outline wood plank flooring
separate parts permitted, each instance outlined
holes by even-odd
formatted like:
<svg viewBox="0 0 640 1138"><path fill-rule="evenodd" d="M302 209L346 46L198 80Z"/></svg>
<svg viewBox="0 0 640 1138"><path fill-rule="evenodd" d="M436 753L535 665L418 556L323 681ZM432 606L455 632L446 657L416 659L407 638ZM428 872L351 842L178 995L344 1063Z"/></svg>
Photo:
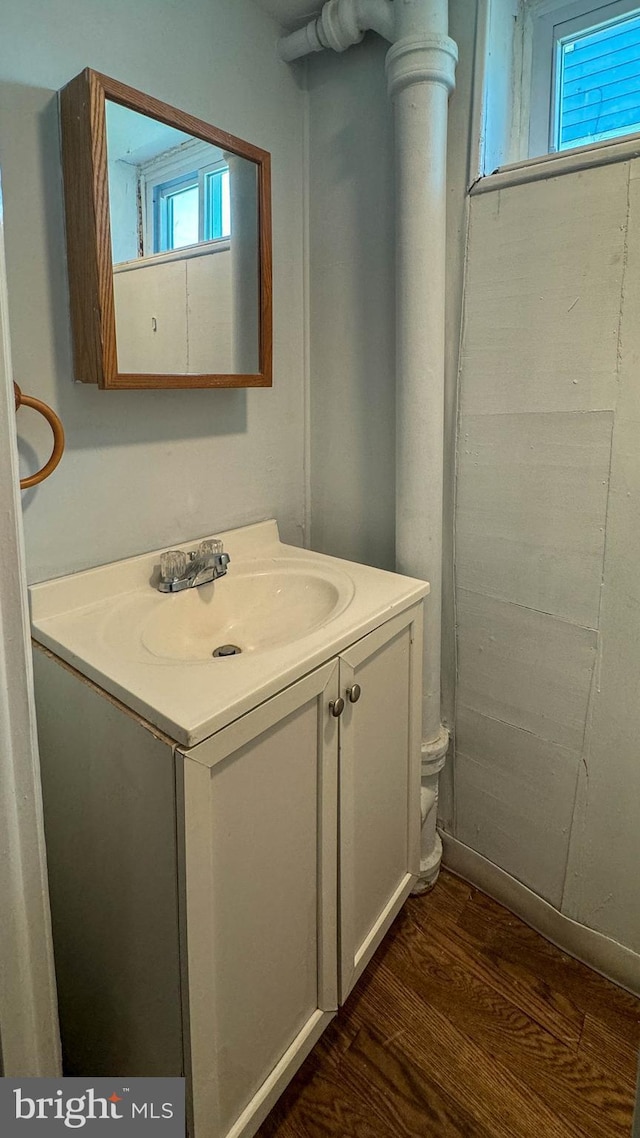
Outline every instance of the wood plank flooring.
<svg viewBox="0 0 640 1138"><path fill-rule="evenodd" d="M434 892L409 901L349 999L259 1131L258 1138L522 1138L629 1138L640 1035L640 1002L560 951L491 899L444 871Z"/></svg>

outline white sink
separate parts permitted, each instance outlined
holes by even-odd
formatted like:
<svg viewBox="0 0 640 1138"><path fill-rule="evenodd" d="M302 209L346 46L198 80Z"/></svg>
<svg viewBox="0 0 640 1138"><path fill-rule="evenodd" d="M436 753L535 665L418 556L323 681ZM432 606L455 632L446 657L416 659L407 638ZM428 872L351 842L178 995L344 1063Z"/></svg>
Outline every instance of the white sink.
<svg viewBox="0 0 640 1138"><path fill-rule="evenodd" d="M417 602L429 591L427 583L282 544L274 520L219 534L231 559L227 573L216 581L177 593L160 593L155 587L160 550L30 587L33 638L179 743L191 747L333 656L390 617ZM215 658L214 650L229 643L241 649L240 654ZM187 549L196 543L176 543Z"/></svg>
<svg viewBox="0 0 640 1138"><path fill-rule="evenodd" d="M330 564L309 561L302 564L294 559L280 558L266 562L232 563L225 575L216 581L177 593L127 596L115 604L100 626L100 634L110 646L124 646L133 639L134 645L159 660L180 661L210 661L216 649L232 644L243 653L263 651L301 639L339 615L352 600L355 585L349 575ZM230 656L218 657L218 668L229 667Z"/></svg>

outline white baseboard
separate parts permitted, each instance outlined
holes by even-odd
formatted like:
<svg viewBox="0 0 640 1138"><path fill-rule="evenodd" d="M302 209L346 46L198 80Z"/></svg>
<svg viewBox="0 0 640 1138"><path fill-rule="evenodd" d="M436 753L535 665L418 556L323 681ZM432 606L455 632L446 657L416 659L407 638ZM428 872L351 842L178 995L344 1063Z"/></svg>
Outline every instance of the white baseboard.
<svg viewBox="0 0 640 1138"><path fill-rule="evenodd" d="M475 851L441 830L443 845L443 865L502 904L563 951L573 956L636 996L640 996L640 955L602 934L578 923L564 915L520 882Z"/></svg>

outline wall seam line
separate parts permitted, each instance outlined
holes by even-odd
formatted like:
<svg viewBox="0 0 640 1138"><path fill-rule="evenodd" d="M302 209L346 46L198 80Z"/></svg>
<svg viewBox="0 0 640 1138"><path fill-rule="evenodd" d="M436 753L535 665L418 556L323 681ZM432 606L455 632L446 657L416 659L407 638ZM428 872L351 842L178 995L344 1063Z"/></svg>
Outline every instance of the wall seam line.
<svg viewBox="0 0 640 1138"><path fill-rule="evenodd" d="M591 736L595 699L598 690L602 657L601 621L602 614L608 537L608 531L616 412L614 407L612 416L605 515L605 525L602 555L602 564L596 635L596 653L591 678L581 753L581 762L584 768L586 794L580 820L578 816L581 783L580 770L577 777L573 811L568 843L562 894L560 904L560 912L566 915L568 883L571 854L575 834L578 842L577 828L585 820L589 799L589 763L591 755ZM622 334L626 279L629 251L630 187L631 162L628 161L626 205L620 290L620 299L616 351L616 408L618 400L622 362Z"/></svg>
<svg viewBox="0 0 640 1138"><path fill-rule="evenodd" d="M555 418L561 415L579 415L583 416L604 415L614 416L616 407L603 407L601 408L576 408L552 409L543 411L526 409L507 411L474 411L466 412L461 410L461 418L468 419L481 419L515 417L534 417L551 416ZM616 366L616 375L619 373Z"/></svg>
<svg viewBox="0 0 640 1138"><path fill-rule="evenodd" d="M304 69L303 154L303 343L303 405L304 427L303 456L303 545L308 549L311 544L311 343L311 314L310 217L310 108L309 85L309 62L305 59Z"/></svg>
<svg viewBox="0 0 640 1138"><path fill-rule="evenodd" d="M497 597L492 594L478 590L471 589L464 586L457 586L456 591L465 592L472 596L476 596L495 601L500 604L504 604L523 609L527 612L536 613L540 615L548 616L552 619L569 626L584 631L598 633L598 627L593 627L575 622L563 617L550 612L517 602Z"/></svg>
<svg viewBox="0 0 640 1138"><path fill-rule="evenodd" d="M468 192L465 198L465 235L463 259L462 292L456 378L456 404L454 454L452 538L452 585L454 668L453 724L451 750L452 777L451 781L452 803L452 824L453 836L457 834L456 776L455 760L456 756L456 733L458 709L459 669L459 644L457 566L457 518L459 479L459 450L462 415L462 382L463 350L467 305L467 281L471 226L471 201Z"/></svg>
<svg viewBox="0 0 640 1138"><path fill-rule="evenodd" d="M581 758L581 753L580 749L570 747L565 744L541 735L535 731L483 711L469 703L461 703L461 708L465 709L492 723L511 728L513 730L521 732L539 741L547 743L562 750L579 759ZM470 751L461 750L460 753L472 757Z"/></svg>

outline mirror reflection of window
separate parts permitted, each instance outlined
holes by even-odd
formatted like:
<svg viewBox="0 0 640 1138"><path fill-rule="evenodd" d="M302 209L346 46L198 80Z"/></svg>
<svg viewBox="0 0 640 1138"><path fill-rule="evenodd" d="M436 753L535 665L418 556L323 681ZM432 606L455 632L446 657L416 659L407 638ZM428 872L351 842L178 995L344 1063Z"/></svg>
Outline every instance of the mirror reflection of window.
<svg viewBox="0 0 640 1138"><path fill-rule="evenodd" d="M153 253L165 252L195 244L199 242L199 206L198 175L197 171L155 186L153 197Z"/></svg>
<svg viewBox="0 0 640 1138"><path fill-rule="evenodd" d="M220 148L118 104L107 101L108 163L113 260L115 264L181 249L212 241L229 240L231 233L230 179L228 161Z"/></svg>
<svg viewBox="0 0 640 1138"><path fill-rule="evenodd" d="M202 242L230 238L230 190L228 166L223 162L218 162L209 167L189 171L166 182L152 182L152 213L153 253L167 252Z"/></svg>

